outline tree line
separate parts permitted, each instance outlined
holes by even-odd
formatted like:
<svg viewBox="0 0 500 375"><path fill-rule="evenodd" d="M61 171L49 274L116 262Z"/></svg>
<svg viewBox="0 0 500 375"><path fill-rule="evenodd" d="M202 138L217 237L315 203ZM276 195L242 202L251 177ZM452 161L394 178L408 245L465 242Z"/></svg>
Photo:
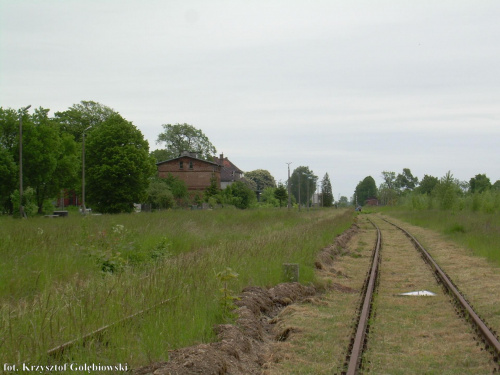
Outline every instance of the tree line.
<svg viewBox="0 0 500 375"><path fill-rule="evenodd" d="M383 171L381 175L383 182L377 187L374 179L370 176L365 177L356 187L353 198L353 204L364 205L369 198L373 197L378 199L380 205L404 205L416 209L438 209L447 210L456 209L461 210L466 209L491 213L500 210L500 179L491 184L490 178L485 174L477 174L468 181L461 181L455 178L450 171L440 178L425 174L421 180L414 176L409 168L404 168L402 172L397 174L392 171Z"/></svg>
<svg viewBox="0 0 500 375"><path fill-rule="evenodd" d="M148 203L154 208L169 208L181 205L199 204L204 201L214 204L230 204L240 208L245 208L257 205L283 207L288 204L288 182L277 184L269 171L259 169L246 173L242 181L236 182L223 192L211 186L201 195L190 196L184 182L172 176L165 179L158 179L155 163L177 157L184 150L197 151L202 159L211 160L217 151L203 131L188 124L164 124L156 142L165 148L150 152L148 143L139 129L113 109L93 101L81 101L65 110L49 115L50 110L40 107L30 111L25 109L0 108L0 212L19 215L21 204L28 215L52 213L56 199L73 191L81 205L82 185L85 185L85 200L94 210L104 213L132 212L135 203ZM291 203L310 204L318 179L309 168L300 166L294 170L290 180ZM321 183L321 199L324 206L332 206L333 194L329 178L327 173ZM21 173L23 187L21 200Z"/></svg>

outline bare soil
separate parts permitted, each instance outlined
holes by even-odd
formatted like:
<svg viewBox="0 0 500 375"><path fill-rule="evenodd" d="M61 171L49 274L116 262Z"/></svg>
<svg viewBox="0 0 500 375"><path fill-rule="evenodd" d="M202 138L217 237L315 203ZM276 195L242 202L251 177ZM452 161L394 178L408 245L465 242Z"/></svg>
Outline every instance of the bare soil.
<svg viewBox="0 0 500 375"><path fill-rule="evenodd" d="M218 337L218 341L174 350L169 353L169 361L156 363L134 370L135 375L168 375L195 374L211 375L226 374L262 374L265 364L270 360L272 344L277 342L286 340L294 328L276 325L278 313L291 304L303 301L313 303L317 303L316 295L322 292L312 286L305 286L298 283L283 283L267 290L260 287L248 287L243 290L239 300L234 302L238 307L235 311L237 318L236 323L219 325L214 328ZM315 264L317 269L331 269L334 257L346 250L348 241L358 231L358 226L354 226L336 239L335 243L321 251ZM337 289L348 293L357 292L337 283L332 283L329 288Z"/></svg>

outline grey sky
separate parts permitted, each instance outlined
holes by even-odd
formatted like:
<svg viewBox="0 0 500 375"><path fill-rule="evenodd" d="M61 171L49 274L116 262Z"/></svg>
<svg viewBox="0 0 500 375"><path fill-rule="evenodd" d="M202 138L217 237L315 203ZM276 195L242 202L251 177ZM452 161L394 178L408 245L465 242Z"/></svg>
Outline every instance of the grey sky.
<svg viewBox="0 0 500 375"><path fill-rule="evenodd" d="M370 174L380 184L383 170L399 172L408 167L420 179L426 174L442 177L449 169L459 180L467 180L479 173L486 173L493 182L500 178L500 21L500 1L452 1L232 1L0 0L0 106L18 108L30 104L61 112L81 100L94 100L115 109L140 129L153 149L161 147L155 143L164 123L188 123L203 130L218 150L243 170L266 169L278 180L286 181L288 161L292 168L307 166L321 179L328 171L336 199L340 195L351 196L358 182Z"/></svg>

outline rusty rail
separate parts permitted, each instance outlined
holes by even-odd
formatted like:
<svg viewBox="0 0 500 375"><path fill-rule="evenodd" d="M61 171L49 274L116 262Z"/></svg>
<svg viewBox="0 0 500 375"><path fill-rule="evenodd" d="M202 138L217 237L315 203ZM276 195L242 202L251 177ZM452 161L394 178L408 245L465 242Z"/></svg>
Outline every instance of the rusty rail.
<svg viewBox="0 0 500 375"><path fill-rule="evenodd" d="M361 359L364 346L371 309L374 289L375 289L375 285L378 274L378 268L380 255L381 239L381 233L378 227L374 223L369 220L377 231L377 237L374 250L374 254L372 258L371 268L364 293L364 296L355 336L353 344L351 349L347 372L345 373L348 375L356 375L361 363Z"/></svg>
<svg viewBox="0 0 500 375"><path fill-rule="evenodd" d="M348 375L357 375L361 366L361 360L366 340L366 334L368 330L368 323L371 313L371 309L374 289L378 275L378 267L380 260L381 234L380 229L372 221L368 219L377 231L377 238L370 271L363 291L362 304L357 325L355 337L350 348L350 353L347 357L348 361L347 371L342 373ZM471 323L476 328L476 332L483 338L487 350L490 349L494 357L494 361L498 362L500 355L500 344L499 340L472 308L451 280L439 266L425 248L409 232L395 224L385 219L382 219L403 232L410 240L421 254L424 259L433 269L437 279L441 282L443 286L454 298L461 308L470 318Z"/></svg>
<svg viewBox="0 0 500 375"><path fill-rule="evenodd" d="M49 356L56 357L62 355L65 350L70 349L74 345L80 343L84 343L95 337L99 336L107 330L113 327L117 326L135 318L144 314L172 300L172 298L169 298L158 303L148 308L142 310L138 312L123 318L110 324L106 325L95 330L76 339L69 341L51 349L45 353Z"/></svg>
<svg viewBox="0 0 500 375"><path fill-rule="evenodd" d="M500 343L498 339L477 314L463 296L451 280L435 261L425 248L418 242L414 236L404 229L385 219L383 220L401 230L410 240L428 263L430 264L439 280L443 283L443 285L459 304L464 311L468 314L472 321L471 323L475 326L478 332L484 338L488 350L490 346L496 353L496 361L500 355Z"/></svg>

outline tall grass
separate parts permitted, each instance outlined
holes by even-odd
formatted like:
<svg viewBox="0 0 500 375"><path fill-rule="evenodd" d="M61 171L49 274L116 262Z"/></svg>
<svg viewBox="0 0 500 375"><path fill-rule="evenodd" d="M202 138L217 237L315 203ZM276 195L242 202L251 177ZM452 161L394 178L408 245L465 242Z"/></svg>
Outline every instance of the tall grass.
<svg viewBox="0 0 500 375"><path fill-rule="evenodd" d="M478 256L484 257L493 263L500 266L500 215L497 213L488 213L470 210L441 210L433 209L425 210L421 209L417 210L411 210L405 207L387 207L383 210L388 214L401 219L415 225L435 230L442 233L452 240L463 246L467 247L472 253Z"/></svg>
<svg viewBox="0 0 500 375"><path fill-rule="evenodd" d="M220 283L215 274L229 266L240 275L228 285L236 294L246 285L271 286L281 282L283 262L300 263L301 282L314 282L313 266L316 253L352 224L353 216L351 211L324 210L297 212L283 210L173 211L110 216L72 217L54 220L39 218L27 220L0 219L0 263L0 361L7 363L21 363L29 360L36 364L79 362L108 364L126 363L130 366L139 366L155 360L166 360L170 349L213 340L213 325L229 320L220 304ZM167 302L129 322L115 325L101 336L64 352L62 358L48 358L47 350L166 300Z"/></svg>

